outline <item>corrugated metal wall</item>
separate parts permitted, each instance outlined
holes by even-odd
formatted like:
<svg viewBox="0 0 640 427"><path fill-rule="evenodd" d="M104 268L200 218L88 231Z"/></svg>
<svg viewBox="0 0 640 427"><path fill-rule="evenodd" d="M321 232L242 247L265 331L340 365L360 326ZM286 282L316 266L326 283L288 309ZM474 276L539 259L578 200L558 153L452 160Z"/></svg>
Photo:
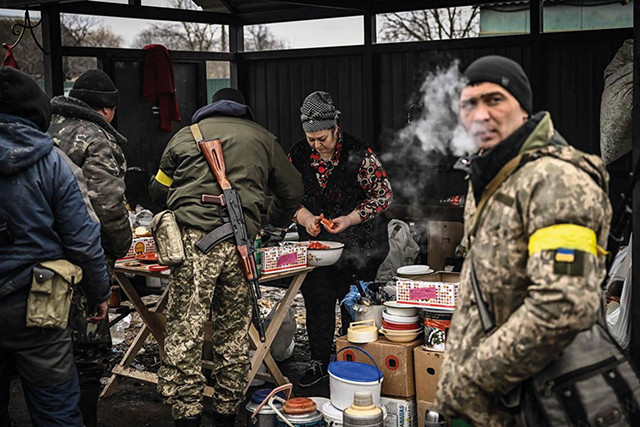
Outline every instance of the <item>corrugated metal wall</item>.
<svg viewBox="0 0 640 427"><path fill-rule="evenodd" d="M303 135L299 122L299 108L305 96L315 90L325 90L331 93L338 109L342 111L342 127L358 135L373 135L373 140L368 141L381 155L390 154L387 167L393 183L398 182L397 203L435 205L438 199L462 192L465 186L461 173L451 171L452 158L433 156L395 160L392 154L394 134L406 124L409 105L414 101L426 73L457 59L463 68L477 58L489 54L505 55L521 63L532 81L534 96L534 109L550 111L556 127L573 146L591 153L599 154L599 116L604 70L624 40L631 37L631 29L594 31L559 35L546 34L534 39L528 36L498 37L470 40L374 46L368 50L364 47L337 48L303 52L303 56L292 57L294 52L282 52L280 57L266 58L266 54L244 54L240 67L240 88L245 94L258 120L279 138L286 151ZM370 90L374 105L372 118L365 118L365 92ZM367 82L365 66L367 54L372 56L371 80ZM613 171L629 169L629 160L624 160L613 166Z"/></svg>

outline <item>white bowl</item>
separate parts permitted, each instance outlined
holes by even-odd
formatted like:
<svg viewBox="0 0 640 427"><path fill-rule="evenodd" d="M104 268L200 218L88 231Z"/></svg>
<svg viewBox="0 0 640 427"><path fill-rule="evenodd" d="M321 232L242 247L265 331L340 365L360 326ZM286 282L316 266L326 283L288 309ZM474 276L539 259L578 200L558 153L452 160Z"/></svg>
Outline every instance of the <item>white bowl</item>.
<svg viewBox="0 0 640 427"><path fill-rule="evenodd" d="M410 324L415 323L419 321L419 315L409 316L399 316L390 314L385 311L384 310L382 314L382 318L392 323L405 324Z"/></svg>
<svg viewBox="0 0 640 427"><path fill-rule="evenodd" d="M384 304L387 313L393 315L398 316L409 317L414 316L418 314L418 308L409 306L405 306L400 304L395 301L385 301Z"/></svg>
<svg viewBox="0 0 640 427"><path fill-rule="evenodd" d="M379 332L383 333L388 340L394 342L408 342L412 341L422 332L422 328L417 329L408 331L394 331L381 328Z"/></svg>
<svg viewBox="0 0 640 427"><path fill-rule="evenodd" d="M396 270L396 274L400 276L418 276L430 274L435 271L427 265L409 265L400 267Z"/></svg>
<svg viewBox="0 0 640 427"><path fill-rule="evenodd" d="M329 266L335 264L340 258L343 252L344 247L344 243L331 241L317 241L317 242L330 247L329 249L308 249L308 265L313 266ZM302 242L299 244L308 245L311 242Z"/></svg>

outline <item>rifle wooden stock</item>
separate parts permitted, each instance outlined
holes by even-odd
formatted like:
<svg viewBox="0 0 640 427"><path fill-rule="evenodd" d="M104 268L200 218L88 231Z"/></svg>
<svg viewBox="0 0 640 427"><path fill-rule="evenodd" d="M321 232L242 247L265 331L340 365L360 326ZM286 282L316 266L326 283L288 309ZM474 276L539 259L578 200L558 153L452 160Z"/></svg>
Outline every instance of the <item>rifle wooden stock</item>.
<svg viewBox="0 0 640 427"><path fill-rule="evenodd" d="M240 255L242 267L246 276L247 280L258 280L257 274L257 270L255 264L255 259L251 256L249 254L248 248L245 246L237 246L237 250L239 255Z"/></svg>
<svg viewBox="0 0 640 427"><path fill-rule="evenodd" d="M226 176L226 166L222 150L221 142L218 138L214 140L204 141L199 142L198 145L206 160L210 168L214 174L220 186L224 190L231 189L231 185Z"/></svg>

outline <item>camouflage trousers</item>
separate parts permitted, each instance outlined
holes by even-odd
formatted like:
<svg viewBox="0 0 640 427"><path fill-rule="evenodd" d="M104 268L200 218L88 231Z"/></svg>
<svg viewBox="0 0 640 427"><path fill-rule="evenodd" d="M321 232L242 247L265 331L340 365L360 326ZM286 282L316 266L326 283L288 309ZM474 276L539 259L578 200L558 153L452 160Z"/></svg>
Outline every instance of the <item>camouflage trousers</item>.
<svg viewBox="0 0 640 427"><path fill-rule="evenodd" d="M182 227L185 256L185 262L172 270L167 311L167 334L165 342L163 362L158 374L158 391L163 397L165 403L171 405L173 418L178 419L202 413L202 400L206 379L202 372L202 358L204 338L204 326L210 314L213 325L213 365L214 409L222 414L236 414L243 399L250 365L248 331L251 320L251 305L249 291L242 272L235 246L228 241L223 242L204 255L194 244L207 233L200 230Z"/></svg>

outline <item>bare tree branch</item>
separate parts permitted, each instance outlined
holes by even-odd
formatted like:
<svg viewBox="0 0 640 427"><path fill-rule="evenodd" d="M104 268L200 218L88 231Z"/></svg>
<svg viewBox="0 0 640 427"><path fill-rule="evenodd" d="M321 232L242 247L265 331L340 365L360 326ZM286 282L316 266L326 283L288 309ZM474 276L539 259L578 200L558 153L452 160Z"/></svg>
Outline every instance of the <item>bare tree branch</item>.
<svg viewBox="0 0 640 427"><path fill-rule="evenodd" d="M417 41L436 40L471 37L477 36L479 32L479 6L474 6L459 7L427 10L386 14L379 33L381 40L393 42L402 41Z"/></svg>

